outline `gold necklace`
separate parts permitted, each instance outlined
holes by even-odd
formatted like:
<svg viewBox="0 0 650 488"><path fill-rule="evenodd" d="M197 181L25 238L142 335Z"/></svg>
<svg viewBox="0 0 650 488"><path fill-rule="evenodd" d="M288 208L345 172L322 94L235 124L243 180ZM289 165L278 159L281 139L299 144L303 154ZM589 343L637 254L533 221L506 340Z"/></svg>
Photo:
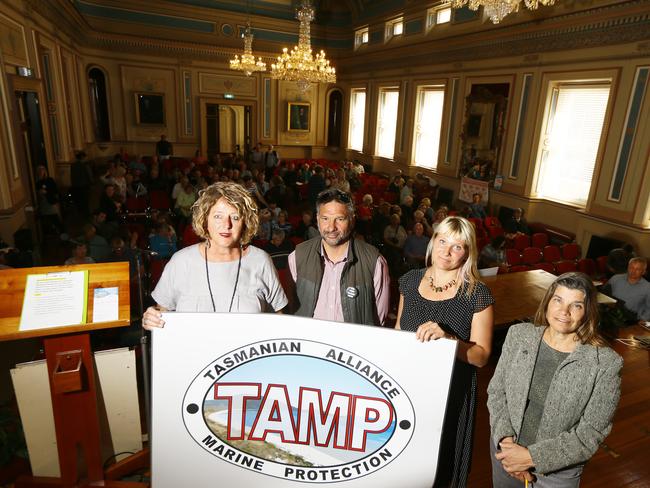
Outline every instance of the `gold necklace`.
<svg viewBox="0 0 650 488"><path fill-rule="evenodd" d="M456 285L456 279L453 279L443 286L436 286L434 282L434 276L427 276L427 277L429 281L429 285L434 292L437 293L441 293L451 288Z"/></svg>

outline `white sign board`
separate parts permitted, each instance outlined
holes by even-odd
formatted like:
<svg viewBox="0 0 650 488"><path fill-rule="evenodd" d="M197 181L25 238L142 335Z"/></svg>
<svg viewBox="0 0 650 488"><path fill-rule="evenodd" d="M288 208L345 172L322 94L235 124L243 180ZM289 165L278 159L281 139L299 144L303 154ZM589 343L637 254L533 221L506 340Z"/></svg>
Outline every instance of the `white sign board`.
<svg viewBox="0 0 650 488"><path fill-rule="evenodd" d="M153 332L152 487L159 488L233 486L295 487L324 483L340 483L350 487L431 487L435 476L440 438L457 342L444 339L422 344L413 333L360 325L344 324L273 314L164 313L165 327Z"/></svg>

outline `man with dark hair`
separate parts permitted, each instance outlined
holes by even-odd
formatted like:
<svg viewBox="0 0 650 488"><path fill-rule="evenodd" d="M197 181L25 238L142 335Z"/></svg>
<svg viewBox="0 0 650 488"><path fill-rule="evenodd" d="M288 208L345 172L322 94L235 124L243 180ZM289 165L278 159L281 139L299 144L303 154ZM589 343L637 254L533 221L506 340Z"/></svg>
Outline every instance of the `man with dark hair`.
<svg viewBox="0 0 650 488"><path fill-rule="evenodd" d="M173 147L171 143L166 139L166 135L162 134L159 140L156 144L156 154L161 161L168 159L173 155Z"/></svg>
<svg viewBox="0 0 650 488"><path fill-rule="evenodd" d="M387 262L374 246L352 238L355 219L354 205L350 195L337 189L329 189L321 192L316 199L319 236L299 244L289 258L289 267L296 286L299 304L297 315L332 321L377 325L384 325L389 308L389 276Z"/></svg>

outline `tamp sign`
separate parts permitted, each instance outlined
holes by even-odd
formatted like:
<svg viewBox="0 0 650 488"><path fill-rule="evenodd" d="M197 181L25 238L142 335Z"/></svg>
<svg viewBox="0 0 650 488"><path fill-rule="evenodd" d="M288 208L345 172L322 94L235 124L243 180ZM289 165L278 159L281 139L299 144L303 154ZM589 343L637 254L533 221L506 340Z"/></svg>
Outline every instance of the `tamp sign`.
<svg viewBox="0 0 650 488"><path fill-rule="evenodd" d="M363 487L365 481L376 487L394 476L382 476L394 465L402 469L413 461L401 458L413 440L420 421L409 393L389 371L349 344L352 336L374 333L387 340L399 338L422 352L427 346L418 343L412 335L367 327L267 315L165 314L166 328L154 334L153 486L180 486L169 482L168 462L160 463L157 448L172 454L174 445L187 463L176 461L175 474L186 468L186 481L195 486L213 486L196 480L203 477L206 469L241 486L284 486L321 483L341 483ZM173 373L175 394L156 395L158 389L169 389L169 381L157 382L158 367L168 369L170 358L160 361L159 342L167 343L176 353L182 349L177 341L184 335L208 355L202 365L194 353L189 363L182 361L183 374ZM436 457L439 433L427 418L433 413L424 409L420 416L430 429L428 437L434 440ZM177 421L173 440L160 441L168 423ZM448 382L442 369L443 390L434 394L446 397ZM203 339L202 333L216 332L215 339ZM168 419L155 413L175 410ZM431 475L435 472L435 459L427 466ZM167 341L166 334L174 334L174 341ZM226 349L224 342L238 346ZM158 411L158 401L166 402ZM382 361L391 366L394 361ZM232 334L242 336L233 340Z"/></svg>

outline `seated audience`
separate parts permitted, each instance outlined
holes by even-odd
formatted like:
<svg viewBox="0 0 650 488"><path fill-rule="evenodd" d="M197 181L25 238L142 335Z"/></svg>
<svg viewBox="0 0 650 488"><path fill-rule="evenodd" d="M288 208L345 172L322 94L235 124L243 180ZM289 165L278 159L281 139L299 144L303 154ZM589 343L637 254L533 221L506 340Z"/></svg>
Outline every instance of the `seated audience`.
<svg viewBox="0 0 650 488"><path fill-rule="evenodd" d="M272 231L281 230L287 235L291 235L292 231L292 227L288 220L288 213L283 210L278 213L277 220L272 222Z"/></svg>
<svg viewBox="0 0 650 488"><path fill-rule="evenodd" d="M295 235L305 241L311 239L320 235L319 231L313 223L313 214L311 210L306 210L302 212L302 219L295 231Z"/></svg>
<svg viewBox="0 0 650 488"><path fill-rule="evenodd" d="M422 222L416 222L414 225L412 234L408 235L404 244L403 255L408 265L412 268L419 268L424 267L427 248L430 240L431 239L424 234L424 227Z"/></svg>
<svg viewBox="0 0 650 488"><path fill-rule="evenodd" d="M83 242L76 242L72 250L72 256L63 263L66 265L91 264L95 263L95 260L88 256L87 255L87 245Z"/></svg>
<svg viewBox="0 0 650 488"><path fill-rule="evenodd" d="M103 262L110 252L110 248L107 240L103 237L97 234L97 230L93 224L87 224L83 226L83 236L77 241L84 241L87 247L87 254L96 262Z"/></svg>
<svg viewBox="0 0 650 488"><path fill-rule="evenodd" d="M510 219L505 222L503 226L504 228L505 234L508 239L514 239L518 235L527 234L525 235L530 235L531 233L526 220L523 216L523 209L519 208L515 208L512 215Z"/></svg>
<svg viewBox="0 0 650 488"><path fill-rule="evenodd" d="M150 245L151 251L156 252L158 258L166 259L171 257L177 250L176 236L172 231L170 224L163 223L158 226L156 234L150 237Z"/></svg>
<svg viewBox="0 0 650 488"><path fill-rule="evenodd" d="M634 257L629 261L626 273L616 274L608 281L606 286L614 297L624 302L624 307L629 311L633 313L639 321L650 321L650 283L643 278L647 268L647 259L640 257Z"/></svg>
<svg viewBox="0 0 650 488"><path fill-rule="evenodd" d="M612 275L624 273L627 271L628 264L630 259L636 256L633 246L629 244L626 244L622 247L613 249L608 253L606 265L608 275L612 276Z"/></svg>
<svg viewBox="0 0 650 488"><path fill-rule="evenodd" d="M502 234L493 238L481 251L479 257L479 269L497 267L504 268L503 271L507 271L507 264L505 254L505 249L506 239Z"/></svg>
<svg viewBox="0 0 650 488"><path fill-rule="evenodd" d="M192 206L196 200L196 194L194 188L190 182L186 180L185 184L177 196L175 204L175 212L187 222L191 219L192 211Z"/></svg>
<svg viewBox="0 0 650 488"><path fill-rule="evenodd" d="M470 213L470 218L485 219L487 216L484 205L481 203L482 195L478 193L474 193L472 199L473 197L473 202L469 205Z"/></svg>
<svg viewBox="0 0 650 488"><path fill-rule="evenodd" d="M286 238L286 233L280 229L274 229L270 241L263 249L270 255L277 270L288 268L288 257L295 247L291 241Z"/></svg>
<svg viewBox="0 0 650 488"><path fill-rule="evenodd" d="M266 241L269 241L271 237L273 216L270 209L262 209L259 214L259 226L256 234L255 239Z"/></svg>

